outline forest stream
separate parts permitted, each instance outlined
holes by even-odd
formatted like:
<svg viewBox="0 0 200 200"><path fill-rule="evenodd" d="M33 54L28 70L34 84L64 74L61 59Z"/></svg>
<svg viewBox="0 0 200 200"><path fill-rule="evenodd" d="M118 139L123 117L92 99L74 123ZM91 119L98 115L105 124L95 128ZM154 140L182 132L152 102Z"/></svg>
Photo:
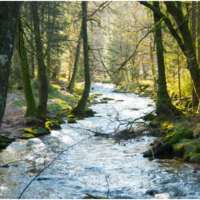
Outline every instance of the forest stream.
<svg viewBox="0 0 200 200"><path fill-rule="evenodd" d="M103 94L96 99L99 100L108 97L116 100L111 100L106 103L92 105L91 107L96 113L94 117L88 117L83 120L79 120L74 124L62 124L62 129L57 131L52 131L50 135L26 140L16 140L0 153L0 198L6 198L13 199L18 198L31 180L63 150L72 145L86 138L90 137L66 151L60 156L43 172L31 184L24 193L21 198L34 199L75 199L82 199L86 197L85 193L111 198L120 199L128 198L133 199L167 198L196 199L200 198L200 172L193 173L194 164L182 162L171 158L155 158L153 161L143 157L143 152L149 148L149 144L156 138L144 136L138 140L127 141L119 144L113 139L99 138L93 136L95 131L106 133L113 132L119 125L119 120L123 120L123 122L129 122L144 115L149 112L153 111L154 106L147 106L149 103L153 105L156 104L148 97L141 97L132 93L116 93L111 91L117 89L111 84L94 83L90 94L99 93ZM126 128L126 125L122 125L119 130Z"/></svg>

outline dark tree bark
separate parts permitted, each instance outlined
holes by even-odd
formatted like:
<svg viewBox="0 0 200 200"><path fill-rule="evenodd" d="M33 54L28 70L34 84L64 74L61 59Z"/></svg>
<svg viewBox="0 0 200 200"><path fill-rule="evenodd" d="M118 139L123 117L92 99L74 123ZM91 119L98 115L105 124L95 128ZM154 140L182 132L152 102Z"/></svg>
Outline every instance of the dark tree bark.
<svg viewBox="0 0 200 200"><path fill-rule="evenodd" d="M21 19L19 19L19 22L16 31L16 37L15 39L16 43L16 47L18 54L18 55L20 62L21 73L23 88L24 93L27 104L27 108L25 114L25 116L32 116L35 114L36 108L36 101L34 93L32 86L31 79L31 75L29 69L29 63L26 50L24 46L25 45L24 41L22 28L21 25Z"/></svg>
<svg viewBox="0 0 200 200"><path fill-rule="evenodd" d="M192 21L191 25L192 23L191 27L192 31L192 38L195 50L196 52L196 36L197 24L196 22L197 12L196 8L193 8L192 11L192 18L191 23ZM192 99L193 109L196 110L197 110L199 102L198 95L197 97L196 91L194 87L194 86L193 84L192 95ZM192 7L195 7L196 6L196 2L194 0L192 3Z"/></svg>
<svg viewBox="0 0 200 200"><path fill-rule="evenodd" d="M44 59L43 52L42 44L40 34L39 22L38 11L38 2L31 2L31 6L32 10L33 20L35 35L35 40L37 53L39 54L37 58L38 62L38 86L39 98L39 102L38 106L36 110L36 117L45 121L47 112L47 106L48 92L48 88L46 71L46 67L44 63Z"/></svg>
<svg viewBox="0 0 200 200"><path fill-rule="evenodd" d="M11 60L13 53L14 42L15 38L16 26L19 10L20 4L20 2L2 1L0 3L0 28L1 32L0 37L0 72L1 76L0 81L0 125L1 127L2 119L3 117L6 104L7 93L8 85L9 74L10 72Z"/></svg>
<svg viewBox="0 0 200 200"><path fill-rule="evenodd" d="M84 59L84 67L85 81L85 85L83 93L81 98L78 103L78 104L75 109L76 114L80 116L84 116L85 112L86 104L89 94L90 90L90 71L89 64L88 49L88 45L87 28L87 1L82 1L82 25L83 37L83 41Z"/></svg>
<svg viewBox="0 0 200 200"><path fill-rule="evenodd" d="M81 25L80 32L80 33L77 46L76 49L75 59L73 72L72 77L67 88L71 94L73 91L74 85L76 80L78 69L80 54L81 47L82 43L82 36L81 38L82 32L82 27Z"/></svg>
<svg viewBox="0 0 200 200"><path fill-rule="evenodd" d="M156 29L155 34L155 41L157 49L157 53L158 71L158 89L157 93L156 112L158 116L158 117L174 114L175 111L176 113L176 108L172 105L171 100L169 96L167 91L167 87L165 73L165 68L163 52L162 35L161 28L160 26ZM154 14L154 23L157 24L160 20L161 19L155 12ZM159 2L155 1L154 0L153 5L159 10L160 10L159 6Z"/></svg>
<svg viewBox="0 0 200 200"><path fill-rule="evenodd" d="M198 1L198 16L197 29L197 33L198 41L197 39L198 43L198 64L200 64L200 1Z"/></svg>

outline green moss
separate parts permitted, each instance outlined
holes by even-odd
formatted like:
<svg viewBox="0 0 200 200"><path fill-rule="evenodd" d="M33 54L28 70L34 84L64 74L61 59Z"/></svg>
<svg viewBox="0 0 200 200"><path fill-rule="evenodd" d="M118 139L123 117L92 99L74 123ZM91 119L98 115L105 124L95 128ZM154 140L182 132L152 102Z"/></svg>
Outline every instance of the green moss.
<svg viewBox="0 0 200 200"><path fill-rule="evenodd" d="M200 163L200 153L195 153L191 155L190 160L191 162Z"/></svg>
<svg viewBox="0 0 200 200"><path fill-rule="evenodd" d="M97 98L103 94L97 93L93 93L95 94L90 95L90 97Z"/></svg>
<svg viewBox="0 0 200 200"><path fill-rule="evenodd" d="M71 114L67 117L70 118L75 118L74 114Z"/></svg>
<svg viewBox="0 0 200 200"><path fill-rule="evenodd" d="M193 131L188 130L188 129L184 127L180 129L176 132L173 132L170 136L172 137L170 141L172 145L173 144L177 142L177 141L184 138L189 139L191 139L193 136Z"/></svg>
<svg viewBox="0 0 200 200"><path fill-rule="evenodd" d="M12 103L16 106L26 106L26 101L22 100L16 100Z"/></svg>
<svg viewBox="0 0 200 200"><path fill-rule="evenodd" d="M94 116L94 111L92 109L88 108L87 108L85 112L85 117L90 117Z"/></svg>
<svg viewBox="0 0 200 200"><path fill-rule="evenodd" d="M45 126L51 130L57 130L61 129L61 128L60 124L56 121L47 121L45 124Z"/></svg>
<svg viewBox="0 0 200 200"><path fill-rule="evenodd" d="M189 153L185 155L184 154L183 161L185 162L189 162L191 157L191 154Z"/></svg>
<svg viewBox="0 0 200 200"><path fill-rule="evenodd" d="M195 153L200 153L200 145L197 145L194 149L193 153L194 152Z"/></svg>
<svg viewBox="0 0 200 200"><path fill-rule="evenodd" d="M28 129L23 130L22 133L23 134L31 134L35 136L36 137L37 137L49 134L51 130L50 127L46 126L45 128L41 127L35 128L37 127L32 127Z"/></svg>
<svg viewBox="0 0 200 200"><path fill-rule="evenodd" d="M200 123L197 123L194 127L193 129L194 135L196 138L199 138L200 134Z"/></svg>
<svg viewBox="0 0 200 200"><path fill-rule="evenodd" d="M116 102L123 102L125 100L116 100Z"/></svg>
<svg viewBox="0 0 200 200"><path fill-rule="evenodd" d="M68 118L67 121L69 123L77 123L75 119L73 118Z"/></svg>
<svg viewBox="0 0 200 200"><path fill-rule="evenodd" d="M22 134L20 137L20 139L27 139L34 138L34 135L32 134Z"/></svg>
<svg viewBox="0 0 200 200"><path fill-rule="evenodd" d="M0 149L4 149L9 145L5 143L0 143Z"/></svg>
<svg viewBox="0 0 200 200"><path fill-rule="evenodd" d="M106 97L101 100L104 100L106 101L111 100L116 100L113 98Z"/></svg>
<svg viewBox="0 0 200 200"><path fill-rule="evenodd" d="M58 116L53 116L55 117L48 117L47 120L50 121L54 121L51 123L65 124L65 122L62 118Z"/></svg>
<svg viewBox="0 0 200 200"><path fill-rule="evenodd" d="M165 122L161 124L161 134L169 134L170 132L174 132L178 130L178 127L173 125L174 124L167 123L169 122Z"/></svg>
<svg viewBox="0 0 200 200"><path fill-rule="evenodd" d="M100 100L100 103L106 103L108 102L104 100Z"/></svg>
<svg viewBox="0 0 200 200"><path fill-rule="evenodd" d="M60 91L61 87L60 86L55 84L51 84L52 87L56 89L59 89Z"/></svg>

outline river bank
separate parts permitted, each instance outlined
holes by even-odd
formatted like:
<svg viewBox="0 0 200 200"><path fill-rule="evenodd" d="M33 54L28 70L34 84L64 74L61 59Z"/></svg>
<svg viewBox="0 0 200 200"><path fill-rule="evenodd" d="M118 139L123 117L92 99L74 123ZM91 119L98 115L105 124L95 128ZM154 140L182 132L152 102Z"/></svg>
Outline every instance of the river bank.
<svg viewBox="0 0 200 200"><path fill-rule="evenodd" d="M175 159L178 159L185 162L200 163L200 114L193 111L191 106L192 102L187 98L179 101L176 98L175 101L172 97L172 103L176 106L182 111L183 115L181 116L172 116L167 119L158 119L156 116L153 118L151 120L150 126L156 128L160 128L160 132L159 137L162 137L156 140L150 144L151 148L146 152L144 152L144 156L153 158L156 156L160 155L173 154ZM150 96L156 102L156 95L154 91L153 87L150 83L146 82L147 83L141 84L140 88L135 85L127 84L119 86L121 92L133 92L137 93L140 97Z"/></svg>

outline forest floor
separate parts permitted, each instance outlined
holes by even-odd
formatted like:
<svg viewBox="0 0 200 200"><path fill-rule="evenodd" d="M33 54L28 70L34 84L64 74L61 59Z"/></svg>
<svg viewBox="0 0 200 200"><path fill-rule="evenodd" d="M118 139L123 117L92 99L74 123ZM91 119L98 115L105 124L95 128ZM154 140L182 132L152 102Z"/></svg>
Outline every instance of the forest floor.
<svg viewBox="0 0 200 200"><path fill-rule="evenodd" d="M24 95L23 90L10 90L7 96L7 99L6 106L1 126L1 134L5 136L14 137L19 138L21 135L21 131L18 130L24 128L29 128L30 126L29 125L25 125L25 123L28 117L24 117L24 114L26 110L26 101ZM57 84L51 84L50 89L48 101L47 103L48 115L53 116L58 112L61 111L63 106L66 107L71 107L75 106L79 98L78 97L77 91L82 89L76 89L76 93L73 95L66 91L67 90L62 89L63 83L62 85L62 81L59 85ZM37 95L37 91L35 89L36 98L37 103L39 100Z"/></svg>

